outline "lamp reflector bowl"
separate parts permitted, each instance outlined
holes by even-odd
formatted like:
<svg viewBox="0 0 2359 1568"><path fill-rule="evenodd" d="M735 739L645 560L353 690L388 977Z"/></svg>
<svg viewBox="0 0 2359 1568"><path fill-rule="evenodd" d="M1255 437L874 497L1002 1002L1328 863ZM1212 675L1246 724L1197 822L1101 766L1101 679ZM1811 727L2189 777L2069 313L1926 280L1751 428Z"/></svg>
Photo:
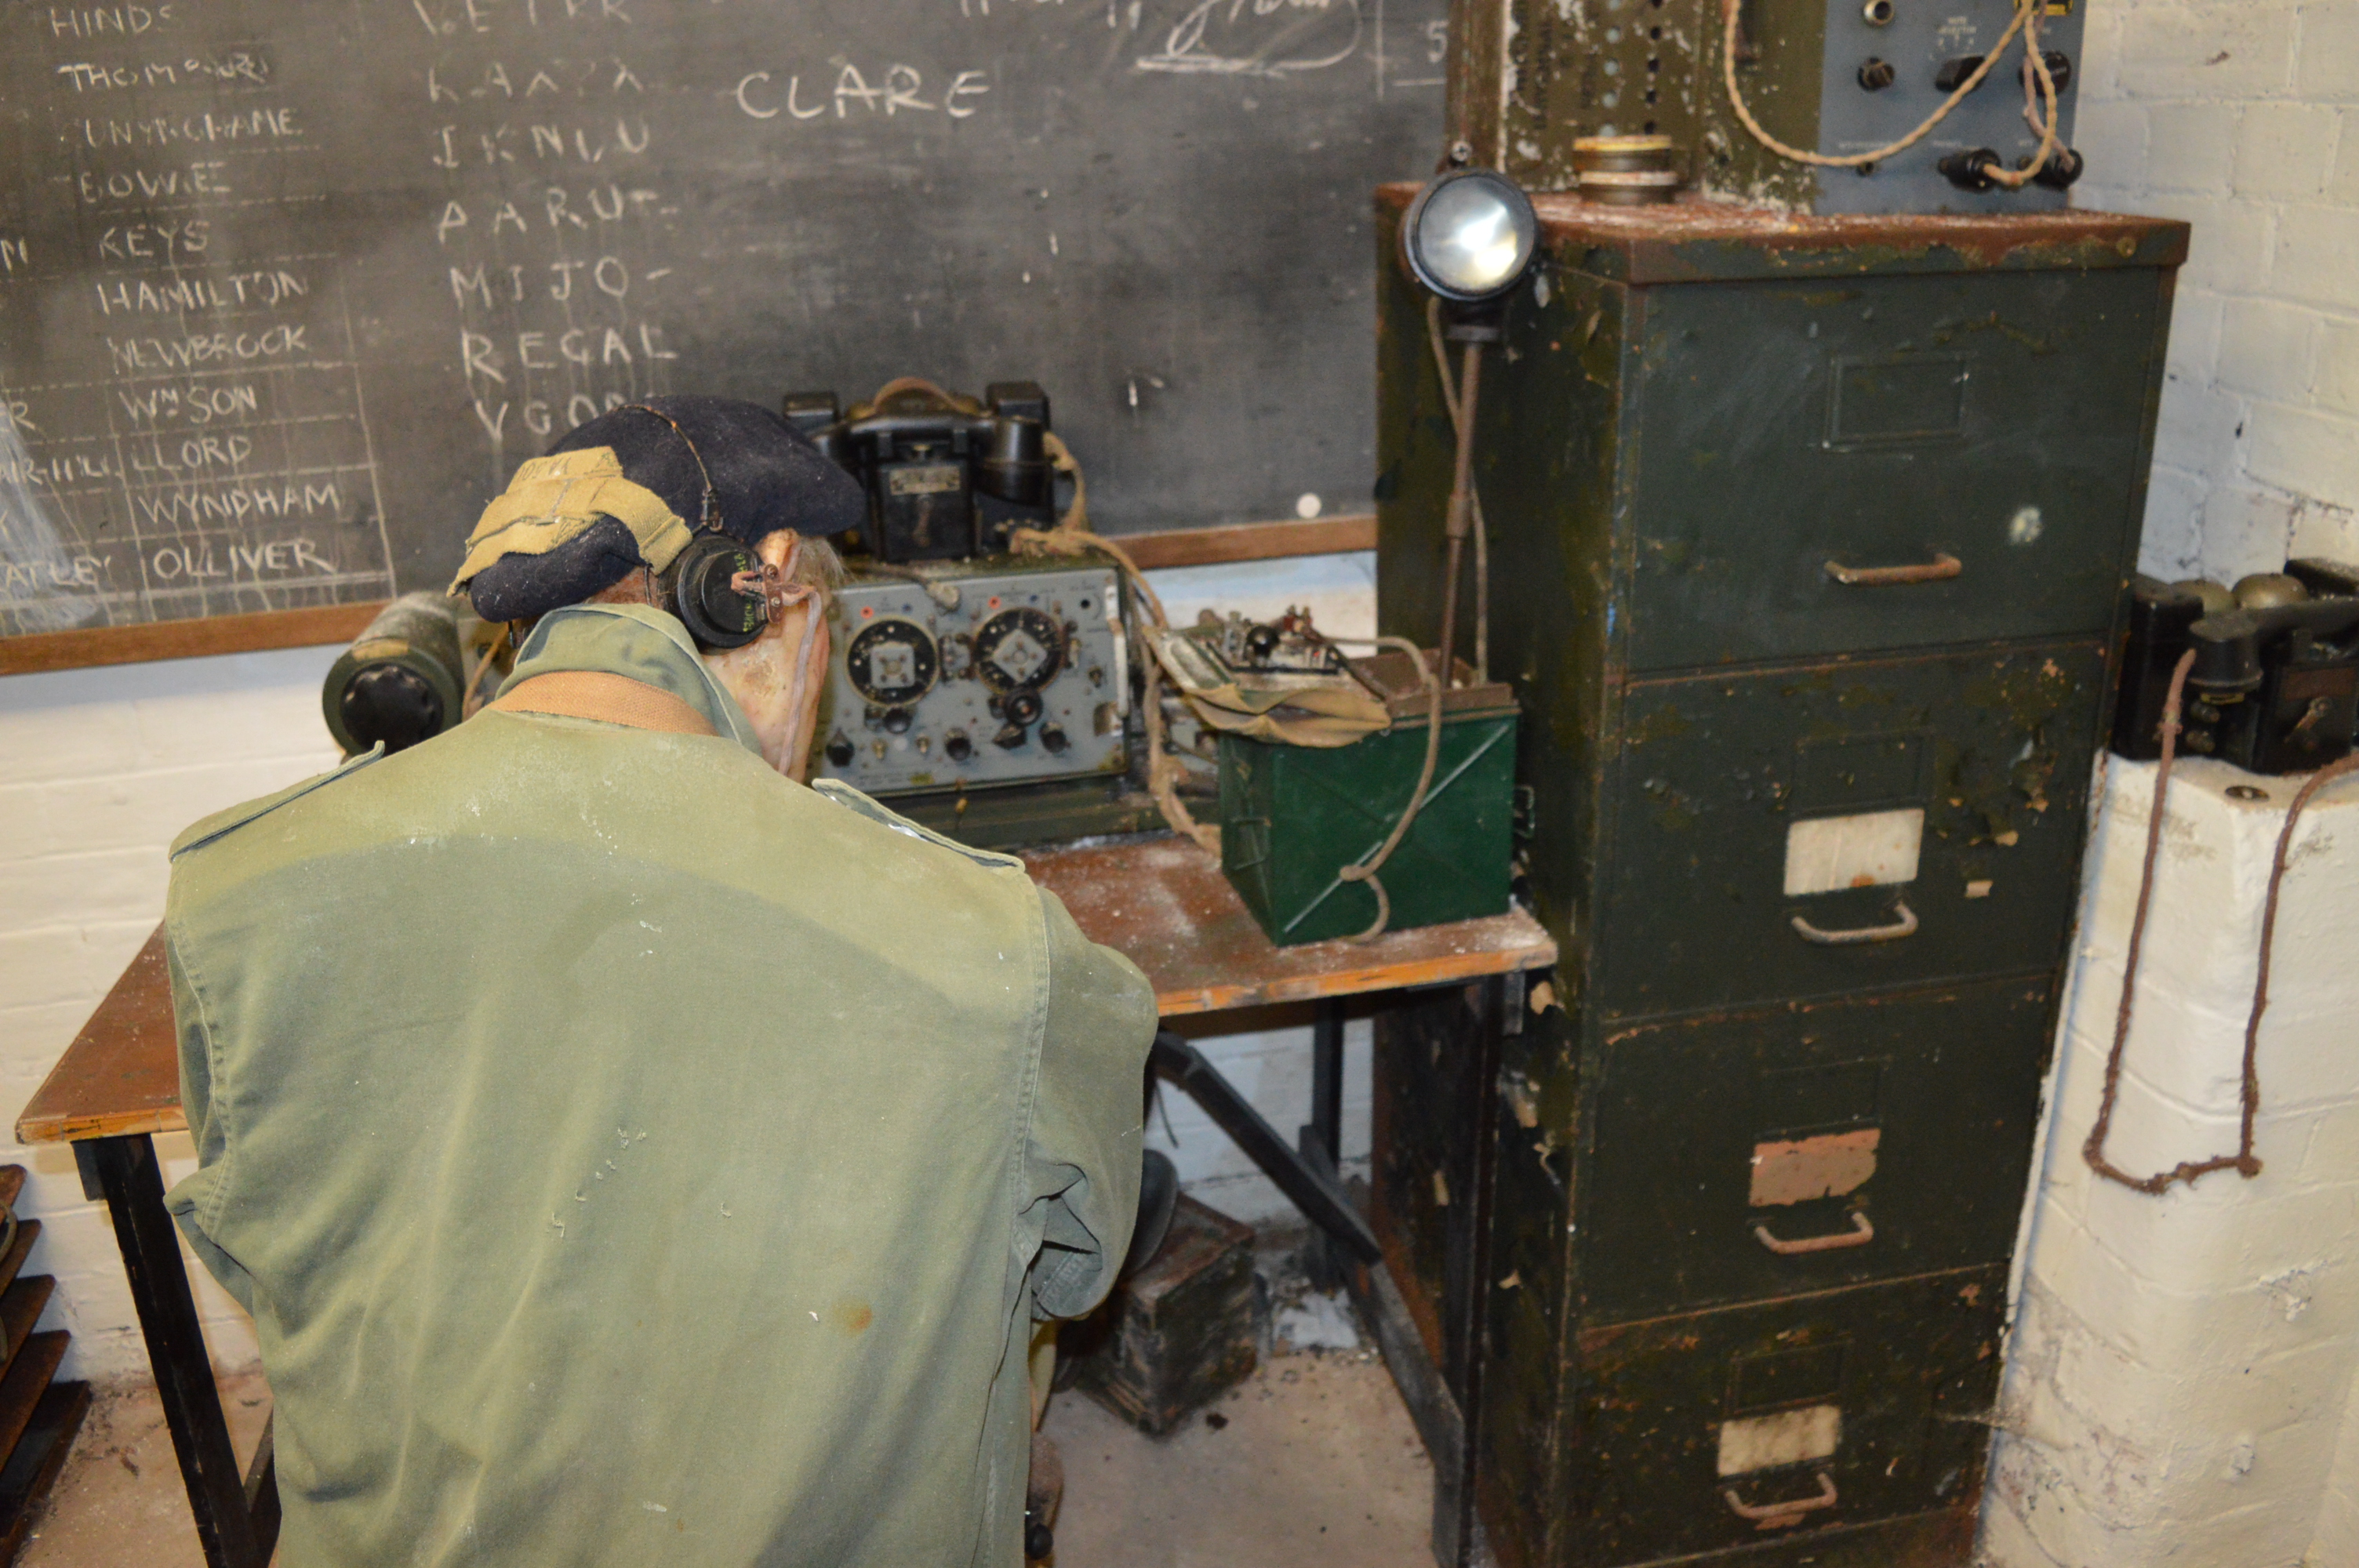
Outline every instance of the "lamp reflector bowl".
<svg viewBox="0 0 2359 1568"><path fill-rule="evenodd" d="M1402 230L1404 254L1412 274L1429 289L1449 301L1472 304L1492 300L1508 292L1521 280L1534 254L1538 235L1537 219L1529 200L1513 181L1492 170L1461 169L1440 175L1420 191L1407 212Z"/></svg>

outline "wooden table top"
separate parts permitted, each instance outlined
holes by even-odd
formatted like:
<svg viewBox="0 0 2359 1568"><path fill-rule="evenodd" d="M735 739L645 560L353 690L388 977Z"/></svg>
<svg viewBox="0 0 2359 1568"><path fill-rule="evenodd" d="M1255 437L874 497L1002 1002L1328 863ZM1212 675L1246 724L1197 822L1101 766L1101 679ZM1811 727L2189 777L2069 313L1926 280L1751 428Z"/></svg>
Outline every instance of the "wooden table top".
<svg viewBox="0 0 2359 1568"><path fill-rule="evenodd" d="M1344 939L1278 948L1268 940L1212 857L1177 835L1115 845L1026 853L1025 859L1037 881L1060 897L1085 935L1128 956L1154 983L1161 1013L1167 1017L1479 979L1549 965L1558 957L1555 944L1537 920L1522 913L1388 933L1364 944Z"/></svg>
<svg viewBox="0 0 2359 1568"><path fill-rule="evenodd" d="M1281 948L1269 943L1211 857L1176 837L1093 848L1039 851L1024 857L1038 881L1060 895L1086 935L1128 955L1153 982L1165 1017L1465 980L1549 965L1557 957L1555 945L1538 923L1522 913L1384 935L1369 944L1337 941ZM184 1130L168 978L160 926L137 954L17 1119L20 1142L59 1141Z"/></svg>
<svg viewBox="0 0 2359 1568"><path fill-rule="evenodd" d="M19 1142L71 1141L133 1133L179 1130L187 1127L179 1105L177 1048L163 932L159 924L21 1113L16 1127Z"/></svg>

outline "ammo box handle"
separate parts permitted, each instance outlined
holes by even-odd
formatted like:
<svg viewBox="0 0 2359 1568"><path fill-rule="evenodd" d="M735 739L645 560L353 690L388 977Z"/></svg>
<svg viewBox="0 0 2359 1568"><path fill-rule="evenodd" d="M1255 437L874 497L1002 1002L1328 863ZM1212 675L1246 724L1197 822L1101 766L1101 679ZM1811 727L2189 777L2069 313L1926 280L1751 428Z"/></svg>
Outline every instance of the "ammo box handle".
<svg viewBox="0 0 2359 1568"><path fill-rule="evenodd" d="M1767 1249L1780 1256L1795 1256L1864 1246L1874 1240L1875 1233L1872 1223L1863 1211L1854 1206L1850 1212L1851 1230L1788 1240L1773 1236L1765 1223L1756 1223L1752 1227L1755 1238Z"/></svg>
<svg viewBox="0 0 2359 1568"><path fill-rule="evenodd" d="M1852 568L1830 558L1823 566L1827 576L1843 586L1889 586L1945 580L1962 576L1962 565L1959 558L1944 551L1936 553L1930 562L1914 565Z"/></svg>
<svg viewBox="0 0 2359 1568"><path fill-rule="evenodd" d="M1836 1486L1830 1473L1822 1469L1816 1473L1820 1490L1817 1496L1763 1505L1748 1505L1742 1500L1734 1487L1723 1487L1723 1496L1728 1507L1739 1517L1753 1521L1762 1530L1773 1530L1798 1523L1808 1513L1836 1506L1839 1500Z"/></svg>
<svg viewBox="0 0 2359 1568"><path fill-rule="evenodd" d="M1890 924L1843 930L1828 930L1815 925L1798 914L1790 917L1793 929L1807 941L1821 946L1845 946L1897 940L1915 934L1919 928L1919 920L1904 901L1896 901L1894 910L1897 918Z"/></svg>

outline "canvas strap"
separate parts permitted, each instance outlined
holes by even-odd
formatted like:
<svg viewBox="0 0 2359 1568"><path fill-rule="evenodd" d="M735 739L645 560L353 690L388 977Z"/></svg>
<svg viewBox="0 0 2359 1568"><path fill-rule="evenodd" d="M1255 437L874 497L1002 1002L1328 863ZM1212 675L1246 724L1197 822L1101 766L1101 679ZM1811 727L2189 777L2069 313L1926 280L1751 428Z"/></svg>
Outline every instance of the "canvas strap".
<svg viewBox="0 0 2359 1568"><path fill-rule="evenodd" d="M529 677L487 706L493 710L531 713L592 719L660 732L709 736L718 733L711 722L690 704L671 693L620 675L597 671L559 671Z"/></svg>

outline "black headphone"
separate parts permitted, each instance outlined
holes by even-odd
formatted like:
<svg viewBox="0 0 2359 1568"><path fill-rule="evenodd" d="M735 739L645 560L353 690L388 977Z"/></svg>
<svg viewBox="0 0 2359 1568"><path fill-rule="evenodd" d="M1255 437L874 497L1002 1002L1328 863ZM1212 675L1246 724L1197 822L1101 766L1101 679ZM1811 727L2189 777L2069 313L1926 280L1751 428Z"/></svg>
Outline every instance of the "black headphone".
<svg viewBox="0 0 2359 1568"><path fill-rule="evenodd" d="M620 406L649 414L666 423L689 449L703 480L702 511L698 532L656 579L659 595L702 651L714 652L741 648L759 637L769 621L768 596L738 586L749 579L759 581L764 566L753 548L723 531L717 493L694 442L671 416L643 403Z"/></svg>

